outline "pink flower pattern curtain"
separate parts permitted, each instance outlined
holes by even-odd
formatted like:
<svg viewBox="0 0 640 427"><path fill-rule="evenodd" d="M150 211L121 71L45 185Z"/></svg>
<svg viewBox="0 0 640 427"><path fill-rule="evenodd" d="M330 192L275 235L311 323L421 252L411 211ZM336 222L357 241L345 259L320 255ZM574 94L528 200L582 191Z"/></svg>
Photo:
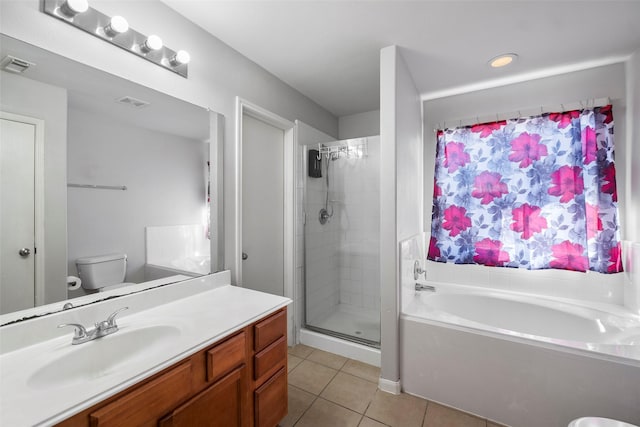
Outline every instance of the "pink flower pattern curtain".
<svg viewBox="0 0 640 427"><path fill-rule="evenodd" d="M608 105L591 109L555 113L438 131L433 201L432 225L428 259L441 262L533 269L558 269L614 273L622 271L614 156L612 107Z"/></svg>

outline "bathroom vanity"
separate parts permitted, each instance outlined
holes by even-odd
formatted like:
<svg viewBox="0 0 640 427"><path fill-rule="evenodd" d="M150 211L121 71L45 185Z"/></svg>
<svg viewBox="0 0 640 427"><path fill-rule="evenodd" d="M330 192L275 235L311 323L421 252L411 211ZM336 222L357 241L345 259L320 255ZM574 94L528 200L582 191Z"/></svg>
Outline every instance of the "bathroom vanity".
<svg viewBox="0 0 640 427"><path fill-rule="evenodd" d="M287 307L289 299L228 285L228 271L213 275L101 302L0 328L0 338L8 342L0 358L0 425L115 426L255 426L274 427L287 414ZM130 307L118 319L119 332L83 344L71 345L71 330L58 331L56 323L86 323L85 317L101 321L103 314L122 306ZM39 320L39 328L51 328L59 335L28 345L23 341Z"/></svg>

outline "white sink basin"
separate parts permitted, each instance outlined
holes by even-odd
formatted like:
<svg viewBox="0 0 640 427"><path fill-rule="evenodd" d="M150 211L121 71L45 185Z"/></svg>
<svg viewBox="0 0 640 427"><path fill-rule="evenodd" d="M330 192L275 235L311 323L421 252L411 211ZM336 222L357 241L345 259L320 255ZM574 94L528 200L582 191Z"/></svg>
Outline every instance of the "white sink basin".
<svg viewBox="0 0 640 427"><path fill-rule="evenodd" d="M122 328L118 332L86 343L72 346L70 336L68 347L73 347L69 352L67 347L65 354L52 360L32 374L27 382L28 386L35 388L51 388L63 386L73 383L92 381L112 374L137 360L143 359L165 348L172 346L174 339L180 335L180 329L174 326L163 325L129 329Z"/></svg>

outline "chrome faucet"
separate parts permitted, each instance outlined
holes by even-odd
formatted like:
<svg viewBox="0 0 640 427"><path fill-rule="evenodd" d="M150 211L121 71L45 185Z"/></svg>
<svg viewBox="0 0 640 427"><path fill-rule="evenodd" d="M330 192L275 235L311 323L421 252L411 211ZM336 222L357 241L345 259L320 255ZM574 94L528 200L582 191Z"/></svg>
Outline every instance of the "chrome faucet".
<svg viewBox="0 0 640 427"><path fill-rule="evenodd" d="M424 278L426 279L426 270L424 270L422 269L418 260L415 260L414 265L414 270L413 268L414 276L414 280L418 280L419 276L423 274L424 274Z"/></svg>
<svg viewBox="0 0 640 427"><path fill-rule="evenodd" d="M415 291L422 291L424 290L432 292L436 292L436 287L434 286L422 284L416 282L415 285Z"/></svg>
<svg viewBox="0 0 640 427"><path fill-rule="evenodd" d="M114 312L105 320L95 323L95 328L88 330L82 325L77 323L58 324L58 328L73 326L75 329L72 341L72 345L80 344L108 335L117 332L118 328L115 318L121 312L128 309L130 307L122 307Z"/></svg>

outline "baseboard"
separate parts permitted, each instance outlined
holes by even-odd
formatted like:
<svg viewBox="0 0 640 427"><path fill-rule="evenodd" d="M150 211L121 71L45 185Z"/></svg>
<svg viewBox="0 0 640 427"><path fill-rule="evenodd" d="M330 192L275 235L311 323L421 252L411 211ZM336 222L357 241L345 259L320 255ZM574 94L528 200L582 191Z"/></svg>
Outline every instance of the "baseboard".
<svg viewBox="0 0 640 427"><path fill-rule="evenodd" d="M399 380L397 381L388 380L383 378L380 378L378 388L382 391L396 395L399 395L401 392L401 384Z"/></svg>

